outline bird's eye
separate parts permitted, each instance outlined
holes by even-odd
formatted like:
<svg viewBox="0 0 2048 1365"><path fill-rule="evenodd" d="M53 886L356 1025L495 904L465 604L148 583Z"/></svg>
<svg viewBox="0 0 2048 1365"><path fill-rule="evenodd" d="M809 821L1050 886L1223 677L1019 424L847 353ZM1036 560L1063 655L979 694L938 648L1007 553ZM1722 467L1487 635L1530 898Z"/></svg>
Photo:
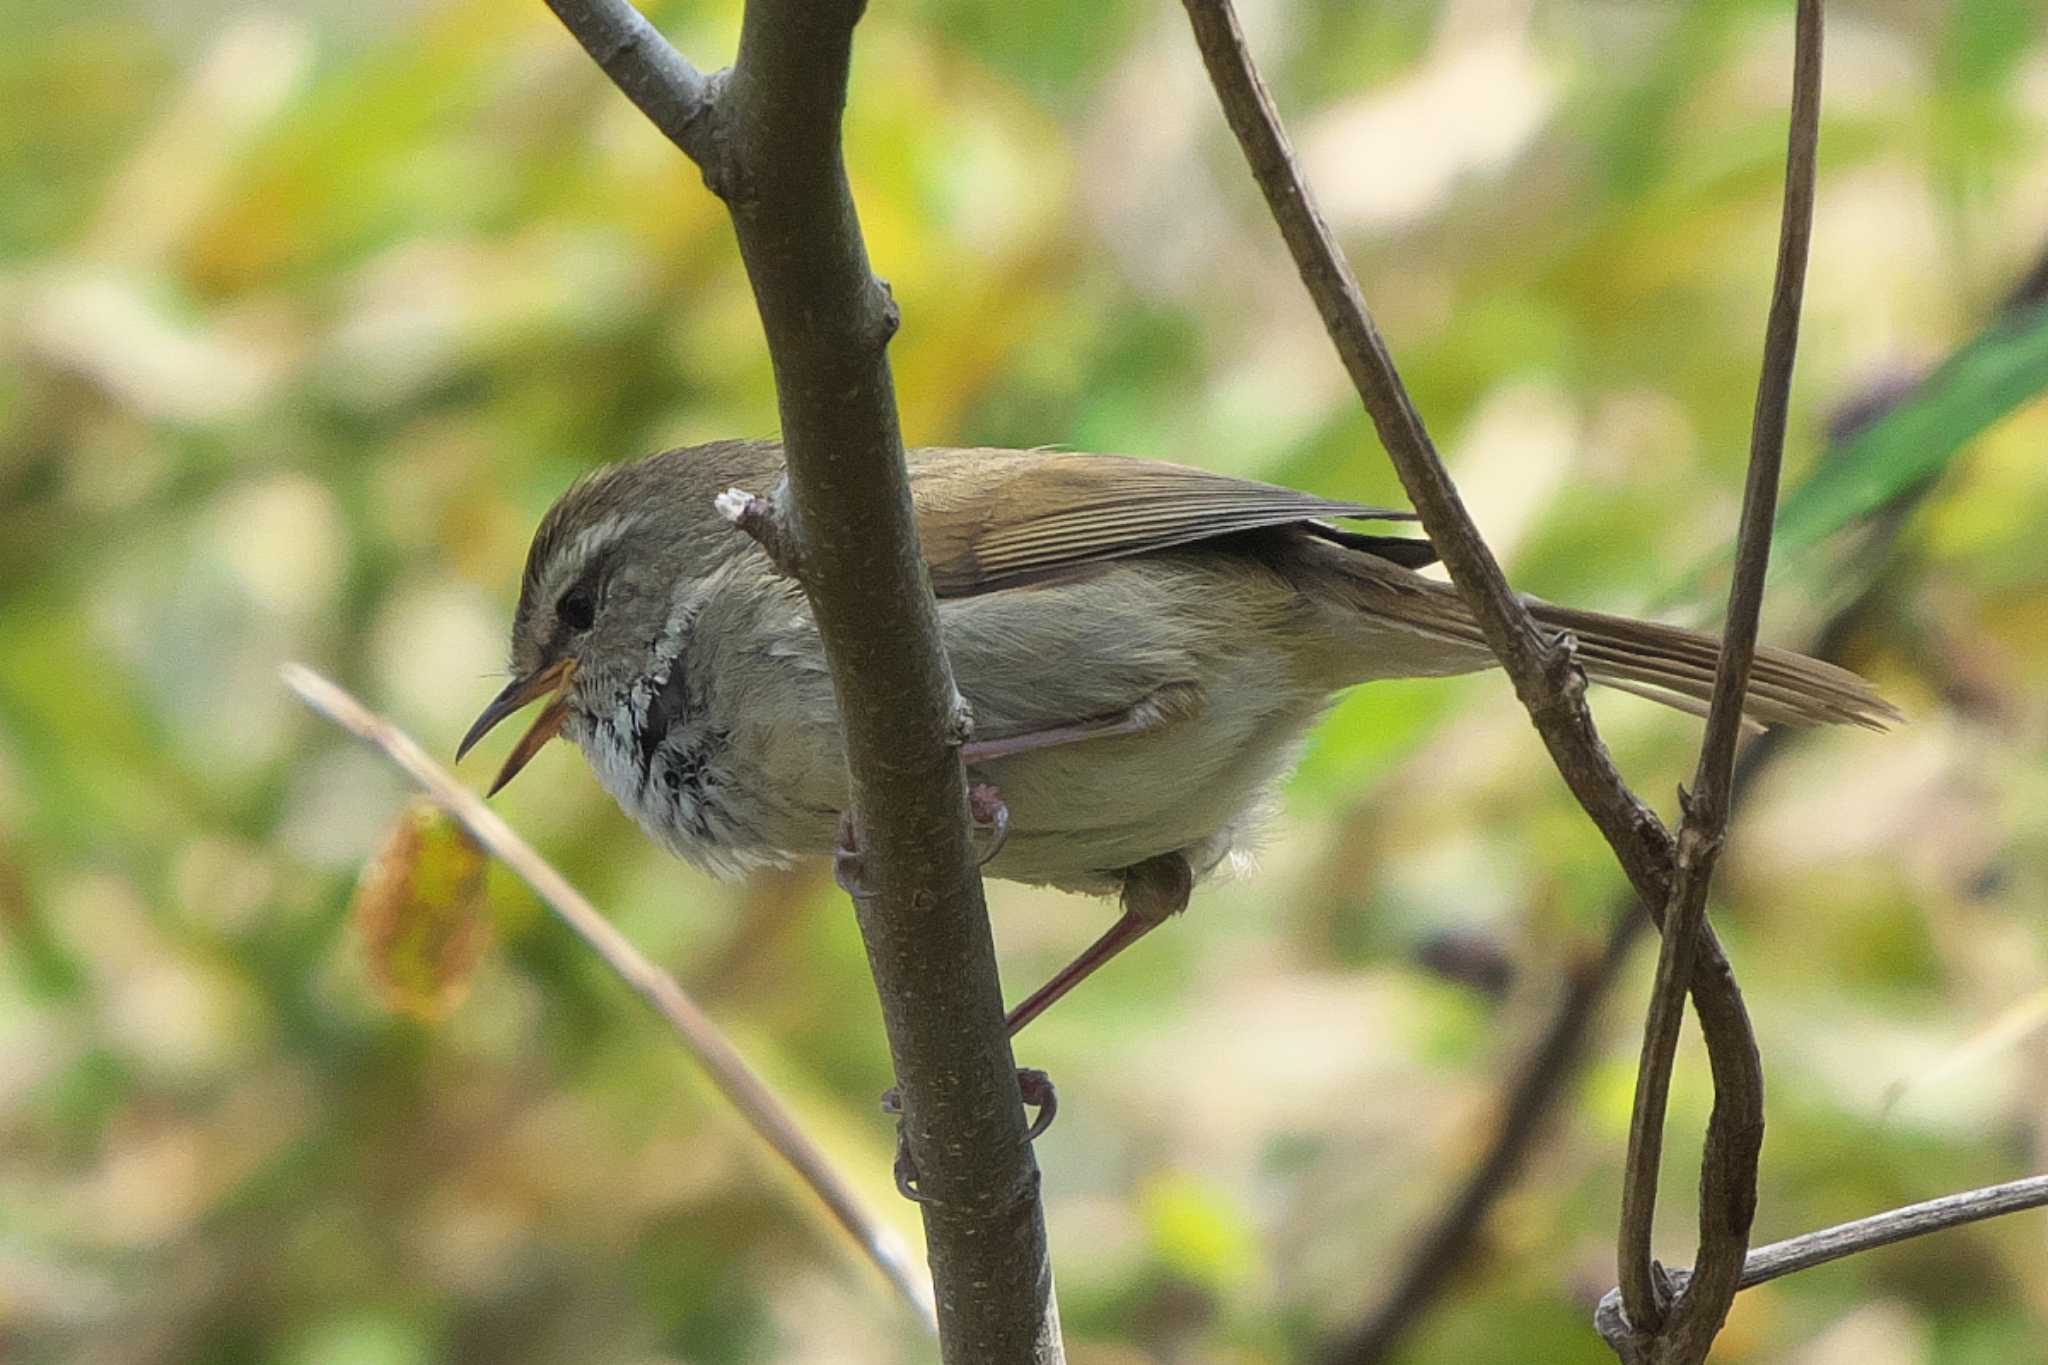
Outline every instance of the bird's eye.
<svg viewBox="0 0 2048 1365"><path fill-rule="evenodd" d="M557 606L557 618L572 630L579 632L588 630L594 622L596 606L593 593L587 586L579 585L567 591L560 599Z"/></svg>

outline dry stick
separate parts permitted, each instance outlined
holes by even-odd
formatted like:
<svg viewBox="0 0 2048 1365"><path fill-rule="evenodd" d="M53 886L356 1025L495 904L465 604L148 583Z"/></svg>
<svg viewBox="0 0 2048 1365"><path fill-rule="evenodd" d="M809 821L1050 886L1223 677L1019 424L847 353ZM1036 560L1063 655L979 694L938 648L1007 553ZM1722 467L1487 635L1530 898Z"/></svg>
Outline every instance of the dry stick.
<svg viewBox="0 0 2048 1365"><path fill-rule="evenodd" d="M929 1329L937 1330L930 1285L916 1272L909 1250L899 1234L868 1211L813 1141L708 1016L670 976L645 958L594 906L484 802L435 763L413 740L332 682L302 665L286 664L281 671L284 682L311 709L382 752L523 881L588 946L674 1028L685 1049L706 1069L715 1085L746 1121L812 1190Z"/></svg>
<svg viewBox="0 0 2048 1365"><path fill-rule="evenodd" d="M1810 240L1815 188L1823 39L1822 0L1798 0L1783 212L1775 282L1769 314L1729 604L1701 756L1678 838L1677 868L1643 1043L1625 1174L1619 1240L1619 1270L1624 1308L1637 1341L1615 1345L1626 1358L1655 1344L1656 1359L1702 1361L1739 1287L1755 1208L1757 1164L1764 1125L1761 1075L1752 1074L1739 1089L1717 1082L1714 1117L1701 1167L1699 1252L1693 1276L1669 1311L1650 1256L1663 1124L1676 1044L1711 877L1729 825L1734 757L1765 590Z"/></svg>
<svg viewBox="0 0 2048 1365"><path fill-rule="evenodd" d="M2048 1175L2038 1175L1928 1200L1780 1241L1747 1253L1738 1288L1747 1289L1780 1277L1885 1246L2012 1213L2048 1206ZM1603 1297L1597 1317L1606 1332L1625 1329L1618 1289ZM1692 1271L1675 1269L1664 1272L1674 1288L1682 1290L1692 1278Z"/></svg>
<svg viewBox="0 0 2048 1365"><path fill-rule="evenodd" d="M2048 1205L2048 1175L2039 1175L1925 1201L1771 1244L1748 1253L1739 1286L1745 1289L1786 1275L1858 1253L1994 1217Z"/></svg>
<svg viewBox="0 0 2048 1365"><path fill-rule="evenodd" d="M841 154L841 121L861 0L747 0L733 70L701 77L623 0L548 0L550 7L604 70L704 172L707 185L726 201L773 360L790 495L769 500L783 521L774 537L793 552L827 657L845 739L856 849L841 865L860 888L854 901L889 1040L934 1278L942 1349L947 1365L1054 1365L1063 1359L1036 1167L1007 1034L994 948L969 828L965 776L957 751L964 725L919 547L887 353L898 311L870 265Z"/></svg>

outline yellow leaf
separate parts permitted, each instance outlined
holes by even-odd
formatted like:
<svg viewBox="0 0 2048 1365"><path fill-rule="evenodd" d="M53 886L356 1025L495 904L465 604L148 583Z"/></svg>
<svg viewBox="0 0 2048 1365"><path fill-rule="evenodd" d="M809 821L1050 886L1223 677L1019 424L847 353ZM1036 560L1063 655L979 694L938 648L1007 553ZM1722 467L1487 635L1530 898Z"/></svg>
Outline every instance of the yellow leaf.
<svg viewBox="0 0 2048 1365"><path fill-rule="evenodd" d="M366 867L352 905L353 923L365 950L371 981L387 1007L429 1021L445 1017L462 999L488 939L489 922L484 910L486 855L466 830L435 804L423 798L414 801L395 821L383 845Z"/></svg>

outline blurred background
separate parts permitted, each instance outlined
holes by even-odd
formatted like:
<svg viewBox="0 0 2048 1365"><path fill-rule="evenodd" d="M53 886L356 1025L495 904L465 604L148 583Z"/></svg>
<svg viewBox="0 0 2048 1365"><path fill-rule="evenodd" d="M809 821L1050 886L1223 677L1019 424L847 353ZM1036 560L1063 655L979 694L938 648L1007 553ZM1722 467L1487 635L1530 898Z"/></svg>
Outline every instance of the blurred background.
<svg viewBox="0 0 2048 1365"><path fill-rule="evenodd" d="M15 0L0 61L0 1056L0 1358L90 1362L922 1362L936 1355L884 1286L709 1090L663 1028L509 877L491 876L490 942L459 1003L426 1021L386 1007L347 909L359 870L406 797L385 763L295 707L276 680L287 657L327 669L444 756L498 683L525 542L551 498L593 463L777 426L759 329L721 207L535 2L371 0L258 9L206 0ZM2015 294L2048 244L2048 33L2035 0L1842 0L1832 8L1820 202L1768 638L1831 649L1909 712L1899 732L1797 734L1758 769L1722 872L1717 914L1758 1025L1771 1086L1759 1242L2048 1164L2048 405L2048 319ZM1023 1036L1019 1059L1053 1073L1064 1103L1039 1152L1067 1335L1076 1365L1288 1362L1358 1322L1482 1147L1564 985L1595 973L1623 882L1498 678L1378 686L1348 697L1319 731L1251 880L1219 886ZM1518 586L1574 603L1711 624L1735 520L1779 210L1791 5L1750 0L1255 0L1244 19L1424 413ZM878 2L859 31L847 150L873 256L904 309L893 355L910 439L1138 452L1380 502L1401 497L1215 111L1178 6L1117 0ZM655 852L560 745L498 807L709 1006L887 1218L916 1238L916 1212L890 1189L886 1050L852 915L817 866L722 886ZM1607 1361L1588 1310L1610 1283L1620 1161L1650 952L1627 954L1549 1136L1402 1361ZM1799 1275L1741 1296L1716 1359L1871 1365L2040 1359L2048 1333L2048 1219L2026 1214ZM1108 904L992 886L1007 987L1026 990L1109 922ZM1625 773L1667 812L1693 761L1698 724L1621 695L1596 704ZM1661 1255L1687 1263L1706 1070L1688 1038L1675 1087ZM672 0L651 12L701 65L730 57L739 0ZM464 770L482 784L510 737Z"/></svg>

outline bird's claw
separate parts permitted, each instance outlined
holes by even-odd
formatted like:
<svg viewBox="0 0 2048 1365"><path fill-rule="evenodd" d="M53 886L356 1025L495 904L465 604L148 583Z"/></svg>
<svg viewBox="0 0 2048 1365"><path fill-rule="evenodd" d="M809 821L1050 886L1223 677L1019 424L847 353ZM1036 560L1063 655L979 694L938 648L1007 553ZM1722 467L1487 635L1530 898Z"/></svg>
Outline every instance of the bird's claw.
<svg viewBox="0 0 2048 1365"><path fill-rule="evenodd" d="M849 810L841 813L833 844L832 859L835 882L850 895L860 900L873 894L866 878L866 866L858 822L853 812ZM988 844L977 857L977 866L984 866L1001 853L1010 833L1010 813L998 789L987 782L970 784L968 793L970 814L976 828L988 831Z"/></svg>
<svg viewBox="0 0 2048 1365"><path fill-rule="evenodd" d="M881 1108L884 1113L896 1116L897 1145L892 1169L898 1191L906 1199L922 1205L937 1202L918 1188L919 1173L910 1149L907 1133L905 1112L900 1087L892 1086L881 1096Z"/></svg>
<svg viewBox="0 0 2048 1365"><path fill-rule="evenodd" d="M850 897L864 899L874 894L866 878L866 868L857 821L853 812L849 810L841 813L832 851L832 864L835 881Z"/></svg>
<svg viewBox="0 0 2048 1365"><path fill-rule="evenodd" d="M901 1087L892 1086L882 1094L880 1103L882 1111L897 1117L897 1146L892 1170L899 1193L908 1200L923 1205L939 1202L919 1189L920 1175L909 1145ZM1058 1106L1056 1089L1048 1073L1041 1069L1019 1067L1016 1074L1024 1105L1037 1110L1025 1134L1025 1142L1033 1142L1049 1128L1056 1115Z"/></svg>
<svg viewBox="0 0 2048 1365"><path fill-rule="evenodd" d="M977 866L986 866L1000 854L1010 834L1010 812L998 788L988 783L971 783L968 790L969 813L977 828L986 828L989 832L988 843L977 859Z"/></svg>
<svg viewBox="0 0 2048 1365"><path fill-rule="evenodd" d="M1024 1104L1038 1111L1027 1130L1025 1140L1032 1143L1050 1127L1056 1116L1058 1105L1056 1089L1048 1073L1040 1069L1019 1067L1017 1077Z"/></svg>
<svg viewBox="0 0 2048 1365"><path fill-rule="evenodd" d="M922 1205L930 1205L938 1202L934 1197L924 1194L918 1187L919 1173L910 1150L907 1134L899 1121L896 1153L893 1164L893 1174L898 1191L907 1200Z"/></svg>

